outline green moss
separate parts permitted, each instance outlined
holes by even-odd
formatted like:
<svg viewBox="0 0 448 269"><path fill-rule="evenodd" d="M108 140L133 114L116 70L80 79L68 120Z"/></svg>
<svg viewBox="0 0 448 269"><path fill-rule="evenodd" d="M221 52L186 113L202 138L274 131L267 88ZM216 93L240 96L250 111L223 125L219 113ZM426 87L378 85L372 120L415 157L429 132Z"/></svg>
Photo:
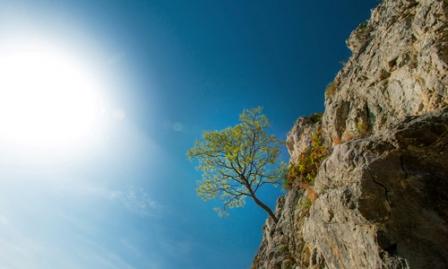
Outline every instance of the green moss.
<svg viewBox="0 0 448 269"><path fill-rule="evenodd" d="M303 202L304 200L303 205L303 209L309 211L309 209L310 209L312 205L312 201L307 197L304 197Z"/></svg>
<svg viewBox="0 0 448 269"><path fill-rule="evenodd" d="M366 135L368 133L369 129L368 123L367 123L363 121L358 121L356 125L356 128L358 133L361 137Z"/></svg>
<svg viewBox="0 0 448 269"><path fill-rule="evenodd" d="M300 221L304 221L310 214L310 210L313 203L313 202L309 197L305 196L303 196L299 201L297 204L297 208L298 212L299 212L298 217L300 220Z"/></svg>
<svg viewBox="0 0 448 269"><path fill-rule="evenodd" d="M285 244L280 244L280 245L276 247L276 252L278 253L285 254L283 253L288 253L289 251L289 249L287 245Z"/></svg>

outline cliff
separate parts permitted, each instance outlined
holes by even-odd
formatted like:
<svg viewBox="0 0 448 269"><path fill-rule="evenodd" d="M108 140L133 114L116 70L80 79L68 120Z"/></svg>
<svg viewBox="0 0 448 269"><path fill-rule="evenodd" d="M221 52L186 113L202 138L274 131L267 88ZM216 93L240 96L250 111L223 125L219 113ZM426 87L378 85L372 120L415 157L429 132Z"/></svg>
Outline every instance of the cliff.
<svg viewBox="0 0 448 269"><path fill-rule="evenodd" d="M279 199L276 210L279 221L276 225L268 219L264 227L262 243L253 263L253 269L342 268L448 268L448 27L448 0L384 0L372 13L370 19L353 31L347 43L353 54L325 92L325 111L322 116L316 115L299 119L288 135L287 144L291 156L288 193ZM316 169L305 167L317 163ZM316 157L316 146L321 154Z"/></svg>

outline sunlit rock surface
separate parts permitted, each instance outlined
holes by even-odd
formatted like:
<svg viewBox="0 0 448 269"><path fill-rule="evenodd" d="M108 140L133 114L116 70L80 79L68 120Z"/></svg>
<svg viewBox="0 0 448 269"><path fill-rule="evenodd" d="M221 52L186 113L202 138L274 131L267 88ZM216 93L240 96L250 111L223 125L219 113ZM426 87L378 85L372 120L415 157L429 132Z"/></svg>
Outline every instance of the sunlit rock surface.
<svg viewBox="0 0 448 269"><path fill-rule="evenodd" d="M288 136L287 142L292 164L309 146L311 133L321 125L324 140L330 149L330 154L321 165L312 188L315 193L310 199L309 189L305 191L294 188L278 201L276 212L280 222L276 225L270 220L266 221L261 244L253 263L253 268L280 269L313 268L448 268L448 88L448 1L438 0L385 0L373 11L370 20L359 27L352 33L347 43L354 54L329 86L326 93L326 105L321 124L309 118L299 119Z"/></svg>

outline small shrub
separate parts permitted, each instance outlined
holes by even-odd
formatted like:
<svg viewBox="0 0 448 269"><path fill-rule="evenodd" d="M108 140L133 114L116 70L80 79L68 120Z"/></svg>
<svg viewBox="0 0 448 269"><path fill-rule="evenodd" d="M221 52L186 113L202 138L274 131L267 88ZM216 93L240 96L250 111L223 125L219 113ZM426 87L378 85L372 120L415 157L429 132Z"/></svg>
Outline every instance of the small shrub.
<svg viewBox="0 0 448 269"><path fill-rule="evenodd" d="M302 207L304 210L308 210L308 212L311 207L312 205L312 200L307 197L304 197L304 198L303 202Z"/></svg>
<svg viewBox="0 0 448 269"><path fill-rule="evenodd" d="M298 205L299 211L299 215L301 219L306 218L304 217L309 217L311 208L313 203L313 200L309 199L307 196L303 196Z"/></svg>
<svg viewBox="0 0 448 269"><path fill-rule="evenodd" d="M336 92L337 86L336 88L336 84L333 80L333 82L329 83L326 88L325 93L325 97L327 98L331 98Z"/></svg>
<svg viewBox="0 0 448 269"><path fill-rule="evenodd" d="M288 167L288 171L286 175L286 176L283 181L283 188L286 190L291 190L293 186L292 185L292 180L290 178L290 168L291 166Z"/></svg>
<svg viewBox="0 0 448 269"><path fill-rule="evenodd" d="M321 129L319 128L312 135L311 140L311 144L308 150L302 153L296 161L295 164L290 164L287 175L286 179L286 185L288 189L297 186L302 189L306 189L308 186L313 184L319 168L321 163L328 154L328 149L323 144L321 136Z"/></svg>
<svg viewBox="0 0 448 269"><path fill-rule="evenodd" d="M358 27L359 30L365 30L363 29L367 28L368 24L368 21L363 21L365 22L360 23Z"/></svg>
<svg viewBox="0 0 448 269"><path fill-rule="evenodd" d="M309 117L309 118L312 123L316 123L321 122L323 113L315 113L313 114Z"/></svg>

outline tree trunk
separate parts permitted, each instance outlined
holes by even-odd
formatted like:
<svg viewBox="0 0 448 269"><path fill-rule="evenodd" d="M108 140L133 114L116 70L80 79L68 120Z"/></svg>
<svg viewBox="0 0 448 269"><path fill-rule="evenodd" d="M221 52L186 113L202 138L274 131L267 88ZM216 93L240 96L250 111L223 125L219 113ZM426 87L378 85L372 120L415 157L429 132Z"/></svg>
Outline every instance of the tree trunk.
<svg viewBox="0 0 448 269"><path fill-rule="evenodd" d="M258 198L252 188L247 178L241 175L241 179L244 185L249 192L250 195L257 205L267 212L271 218L272 218L275 223L278 223L278 219L275 215L274 213L269 206L268 206L260 200Z"/></svg>
<svg viewBox="0 0 448 269"><path fill-rule="evenodd" d="M257 198L253 192L251 192L251 197L252 197L256 204L266 211L269 215L274 221L276 223L278 223L278 220L273 211L267 205Z"/></svg>

